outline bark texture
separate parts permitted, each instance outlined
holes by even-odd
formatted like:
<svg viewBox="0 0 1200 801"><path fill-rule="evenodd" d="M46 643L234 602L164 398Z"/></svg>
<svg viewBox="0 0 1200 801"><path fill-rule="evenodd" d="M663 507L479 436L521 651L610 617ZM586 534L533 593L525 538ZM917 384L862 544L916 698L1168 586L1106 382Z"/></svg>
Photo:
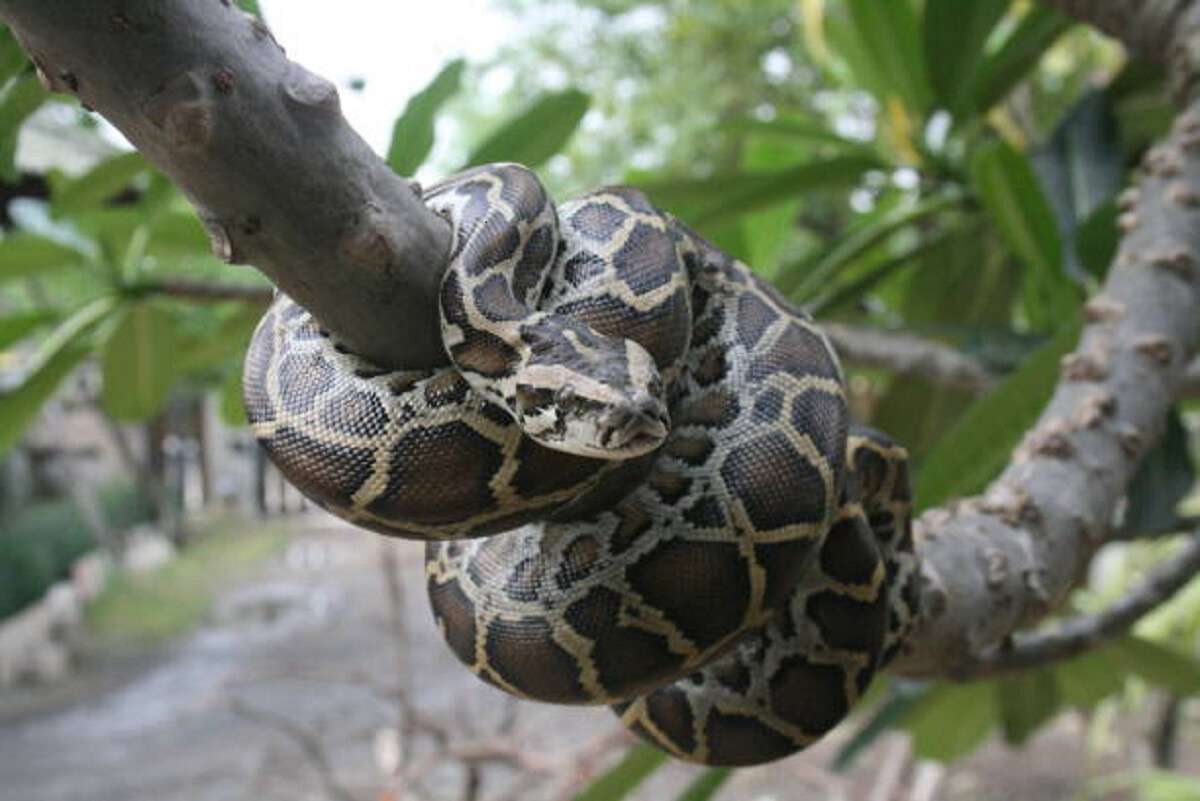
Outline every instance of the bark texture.
<svg viewBox="0 0 1200 801"><path fill-rule="evenodd" d="M987 661L980 662L971 669L980 674L1025 670L1076 656L1126 634L1143 617L1171 598L1191 581L1200 569L1200 534L1194 533L1184 547L1158 565L1129 593L1098 614L1072 618L1064 621L1052 631L1027 635L1016 639L1010 647L996 653Z"/></svg>
<svg viewBox="0 0 1200 801"><path fill-rule="evenodd" d="M449 248L449 226L423 205L410 182L396 175L345 122L336 87L290 60L265 26L227 0L0 0L0 18L13 29L49 88L74 94L117 126L141 152L173 178L197 208L211 233L215 254L229 261L255 265L353 348L381 365L417 367L445 363L438 330L436 296Z"/></svg>

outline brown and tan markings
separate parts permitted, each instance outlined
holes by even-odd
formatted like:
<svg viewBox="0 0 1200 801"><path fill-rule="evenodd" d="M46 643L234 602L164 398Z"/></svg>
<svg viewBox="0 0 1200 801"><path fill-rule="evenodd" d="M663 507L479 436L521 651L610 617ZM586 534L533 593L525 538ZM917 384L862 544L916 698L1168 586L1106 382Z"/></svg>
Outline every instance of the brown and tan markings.
<svg viewBox="0 0 1200 801"><path fill-rule="evenodd" d="M562 703L612 703L632 729L682 758L714 764L747 764L774 759L803 747L844 717L877 668L900 648L915 613L905 451L874 432L850 432L840 367L818 327L742 265L656 209L635 189L605 188L556 208L530 170L507 164L479 167L426 190L426 203L453 224L454 247L441 292L443 338L452 366L427 372L380 371L336 343L303 310L281 295L259 325L245 363L245 398L254 433L282 471L305 493L336 514L381 533L426 540L428 594L452 651L481 678L518 696Z"/></svg>

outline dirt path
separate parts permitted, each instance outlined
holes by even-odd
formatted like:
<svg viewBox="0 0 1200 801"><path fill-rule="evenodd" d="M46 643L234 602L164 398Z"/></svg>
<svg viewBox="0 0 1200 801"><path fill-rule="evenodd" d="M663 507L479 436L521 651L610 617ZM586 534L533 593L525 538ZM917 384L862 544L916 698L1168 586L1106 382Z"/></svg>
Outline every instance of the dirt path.
<svg viewBox="0 0 1200 801"><path fill-rule="evenodd" d="M474 778L461 761L429 760L435 740L422 735L413 748L397 750L397 704L391 690L406 683L423 718L451 732L447 747L501 746L521 754L529 770L553 772L616 728L607 710L519 704L505 735L496 729L515 709L502 694L483 685L453 660L432 622L422 584L422 546L385 541L322 517L299 521L286 553L272 560L258 577L221 596L206 626L150 660L142 657L109 658L84 670L71 686L0 701L0 801L327 801L376 801L390 785L384 768L401 760L420 774L420 799L465 799L472 781L477 783L476 799L539 799L563 792L566 773L534 780L502 759L484 762ZM991 770L956 770L941 798L1062 798L1078 780L1083 738L1075 731L1039 737L1032 752L1051 756L1031 761L993 746L972 761ZM833 737L808 753L765 768L738 772L717 798L791 801L866 798L897 743L886 740L863 758L853 776L832 776L824 770L841 737ZM699 771L686 765L671 765L656 773L634 799L673 799ZM395 621L381 564L383 547L395 556L403 594L404 647L398 650ZM1005 776L1010 791L1017 763L1022 792L991 794L988 772ZM620 745L612 745L597 761L597 768L618 756Z"/></svg>

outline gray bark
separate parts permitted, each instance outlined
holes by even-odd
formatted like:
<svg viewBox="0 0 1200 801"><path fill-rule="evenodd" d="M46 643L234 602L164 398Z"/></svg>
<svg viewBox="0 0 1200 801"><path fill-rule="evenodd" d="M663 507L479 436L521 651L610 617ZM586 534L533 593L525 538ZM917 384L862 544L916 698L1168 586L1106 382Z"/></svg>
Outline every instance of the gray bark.
<svg viewBox="0 0 1200 801"><path fill-rule="evenodd" d="M396 175L349 126L341 112L336 87L288 59L267 28L226 0L0 0L0 18L13 29L49 87L74 94L117 126L142 153L171 176L198 209L211 234L215 253L228 261L255 265L355 350L384 366L423 367L446 362L438 331L436 297L449 247L449 226L425 207L408 181Z"/></svg>

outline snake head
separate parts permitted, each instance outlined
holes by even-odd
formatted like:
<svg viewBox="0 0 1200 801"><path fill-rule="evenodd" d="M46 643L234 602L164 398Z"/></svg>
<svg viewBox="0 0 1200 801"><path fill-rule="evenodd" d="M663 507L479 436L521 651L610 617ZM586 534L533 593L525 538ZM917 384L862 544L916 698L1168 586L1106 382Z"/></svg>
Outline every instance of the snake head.
<svg viewBox="0 0 1200 801"><path fill-rule="evenodd" d="M518 373L516 400L517 420L527 435L544 446L580 456L613 460L624 460L649 453L661 445L669 432L670 419L664 402L662 380L654 360L644 348L629 340L615 340L613 348L590 351L576 359L527 364Z"/></svg>

